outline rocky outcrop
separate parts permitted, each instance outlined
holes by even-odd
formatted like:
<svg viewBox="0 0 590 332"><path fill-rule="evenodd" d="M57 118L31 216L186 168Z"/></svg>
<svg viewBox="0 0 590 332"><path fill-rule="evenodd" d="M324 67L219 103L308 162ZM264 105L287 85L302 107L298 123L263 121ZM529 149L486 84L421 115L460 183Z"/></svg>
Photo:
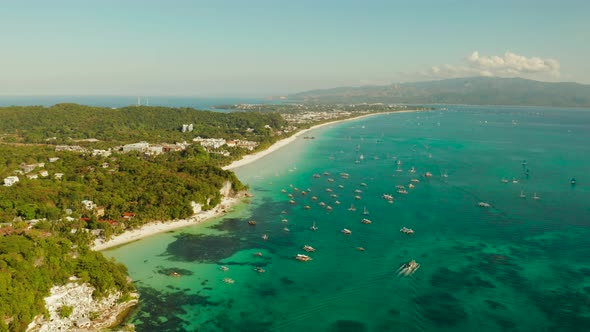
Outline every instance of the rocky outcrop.
<svg viewBox="0 0 590 332"><path fill-rule="evenodd" d="M138 294L132 294L132 298L128 301L119 303L120 299L123 294L120 292L115 292L101 299L96 300L92 298L94 288L87 284L69 283L63 286L54 286L51 290L51 295L45 298L46 308L49 314L49 319L39 315L29 326L27 331L43 332L60 331L95 331L116 325L128 311L132 307L138 303ZM72 311L68 318L61 317L60 310L64 306L72 307Z"/></svg>

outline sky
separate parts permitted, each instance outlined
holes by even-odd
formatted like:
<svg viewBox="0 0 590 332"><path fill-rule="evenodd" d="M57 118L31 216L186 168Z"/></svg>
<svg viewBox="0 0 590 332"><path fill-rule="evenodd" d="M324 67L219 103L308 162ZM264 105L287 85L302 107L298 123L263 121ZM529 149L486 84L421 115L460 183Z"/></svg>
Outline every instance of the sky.
<svg viewBox="0 0 590 332"><path fill-rule="evenodd" d="M313 89L343 86L375 85L470 76L516 76L545 81L572 81L590 85L590 1L559 0L466 1L438 0L366 0L362 1L334 0L233 0L126 0L22 0L16 1L0 0L0 95L156 95L212 97L229 96L260 97L293 93Z"/></svg>

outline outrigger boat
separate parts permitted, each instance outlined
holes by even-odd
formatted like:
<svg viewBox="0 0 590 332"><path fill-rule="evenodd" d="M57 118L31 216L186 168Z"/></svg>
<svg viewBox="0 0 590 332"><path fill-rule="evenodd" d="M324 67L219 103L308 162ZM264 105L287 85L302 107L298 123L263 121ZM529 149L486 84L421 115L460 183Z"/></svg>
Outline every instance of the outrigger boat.
<svg viewBox="0 0 590 332"><path fill-rule="evenodd" d="M304 250L308 252L315 252L316 250L316 249L308 245L304 245L303 247L303 251Z"/></svg>
<svg viewBox="0 0 590 332"><path fill-rule="evenodd" d="M414 230L412 229L410 229L406 227L402 227L399 231L405 234L411 235L414 234Z"/></svg>
<svg viewBox="0 0 590 332"><path fill-rule="evenodd" d="M419 269L420 265L414 260L409 261L411 262L402 265L398 270L398 275L408 276L414 273Z"/></svg>
<svg viewBox="0 0 590 332"><path fill-rule="evenodd" d="M297 254L295 257L296 260L304 262L311 261L312 259L312 258L306 255L302 254Z"/></svg>

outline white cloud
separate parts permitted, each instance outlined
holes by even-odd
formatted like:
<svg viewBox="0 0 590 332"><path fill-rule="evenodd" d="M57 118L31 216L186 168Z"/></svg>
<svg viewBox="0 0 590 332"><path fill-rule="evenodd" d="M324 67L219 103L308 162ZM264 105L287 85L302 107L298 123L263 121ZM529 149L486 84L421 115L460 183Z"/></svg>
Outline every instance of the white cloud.
<svg viewBox="0 0 590 332"><path fill-rule="evenodd" d="M434 66L426 70L419 73L419 76L426 78L433 78L437 79L476 76L523 77L537 79L554 80L560 76L560 62L554 59L544 59L537 57L528 57L507 51L503 56L491 55L492 56L480 55L479 51L475 51L466 57L463 64L457 65L446 64Z"/></svg>

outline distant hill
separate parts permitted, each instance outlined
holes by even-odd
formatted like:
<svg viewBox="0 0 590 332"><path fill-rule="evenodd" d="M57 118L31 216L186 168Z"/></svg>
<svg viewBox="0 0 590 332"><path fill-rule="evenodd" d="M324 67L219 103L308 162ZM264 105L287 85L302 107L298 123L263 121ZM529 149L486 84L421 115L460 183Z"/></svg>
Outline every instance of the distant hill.
<svg viewBox="0 0 590 332"><path fill-rule="evenodd" d="M504 105L541 106L572 107L590 107L590 85L567 82L551 83L518 78L480 77L473 77L420 82L394 84L383 86L341 87L331 89L315 90L290 95L288 100L321 103L358 103L362 102L373 103L440 104Z"/></svg>

